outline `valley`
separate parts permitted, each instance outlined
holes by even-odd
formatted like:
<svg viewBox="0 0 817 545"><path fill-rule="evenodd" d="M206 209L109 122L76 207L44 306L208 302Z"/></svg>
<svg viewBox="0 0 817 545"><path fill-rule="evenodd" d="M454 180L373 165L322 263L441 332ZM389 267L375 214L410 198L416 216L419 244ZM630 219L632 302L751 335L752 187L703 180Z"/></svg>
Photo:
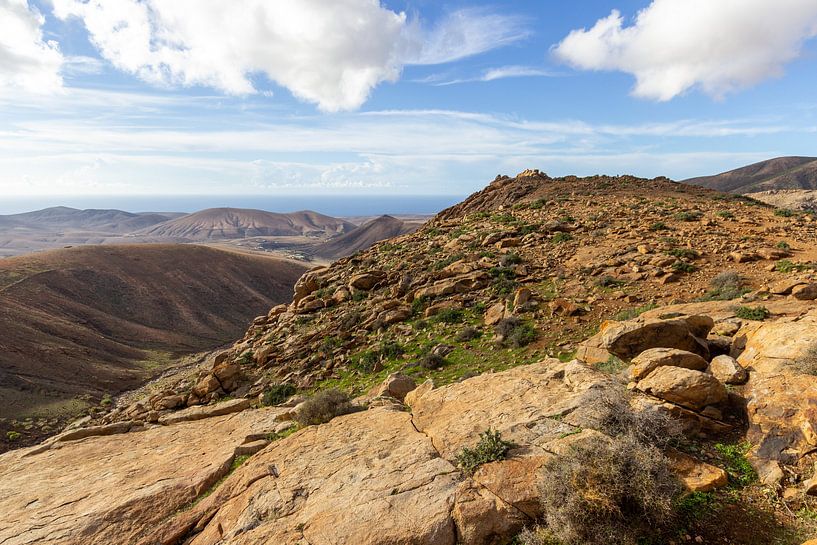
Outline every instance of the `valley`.
<svg viewBox="0 0 817 545"><path fill-rule="evenodd" d="M217 347L235 337L249 320L276 304L287 300L295 281L305 270L300 263L257 255L245 255L193 245L121 245L89 246L44 252L0 260L0 407L0 429L19 433L21 442L33 441L55 431L68 420L97 406L105 406L114 395L136 387L172 365L182 356Z"/></svg>

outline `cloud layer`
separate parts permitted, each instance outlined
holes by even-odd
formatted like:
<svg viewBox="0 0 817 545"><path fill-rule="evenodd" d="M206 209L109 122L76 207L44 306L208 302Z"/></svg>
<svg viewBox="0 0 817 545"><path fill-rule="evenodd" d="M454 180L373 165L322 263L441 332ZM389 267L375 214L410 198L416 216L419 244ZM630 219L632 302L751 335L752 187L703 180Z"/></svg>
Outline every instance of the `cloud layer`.
<svg viewBox="0 0 817 545"><path fill-rule="evenodd" d="M654 0L651 5L639 13L631 26L626 26L623 17L616 10L589 29L575 30L553 49L557 57L579 69L624 71L635 76L636 82L633 92L634 96L663 101L669 100L696 86L715 97L782 74L784 65L799 56L804 41L817 35L817 2L811 0Z"/></svg>
<svg viewBox="0 0 817 545"><path fill-rule="evenodd" d="M0 0L0 93L9 89L19 89L32 93L48 93L58 89L63 85L59 72L63 59L56 42L44 41L41 29L44 20L42 15L34 9L29 7L26 0Z"/></svg>
<svg viewBox="0 0 817 545"><path fill-rule="evenodd" d="M262 74L290 91L299 99L314 103L327 112L359 108L379 83L397 81L404 64L437 64L476 54L508 43L524 35L517 20L472 9L451 13L435 28L428 30L418 21L409 21L404 13L397 13L383 7L378 0L277 0L273 2L260 0L54 0L55 16L64 19L74 16L82 19L94 44L103 56L119 69L131 73L152 84L212 87L230 94L241 95L256 92L255 76Z"/></svg>

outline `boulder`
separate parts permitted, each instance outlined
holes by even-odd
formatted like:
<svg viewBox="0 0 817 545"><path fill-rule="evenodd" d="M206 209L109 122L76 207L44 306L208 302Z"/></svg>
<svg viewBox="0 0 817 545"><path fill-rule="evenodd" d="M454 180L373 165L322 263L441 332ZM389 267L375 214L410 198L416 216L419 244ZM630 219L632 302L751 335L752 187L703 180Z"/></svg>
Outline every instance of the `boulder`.
<svg viewBox="0 0 817 545"><path fill-rule="evenodd" d="M728 396L725 386L711 375L698 371L679 367L663 366L654 370L645 378L638 382L637 388L641 391L663 400L671 402L693 410L700 410L709 405L717 404L726 400Z"/></svg>
<svg viewBox="0 0 817 545"><path fill-rule="evenodd" d="M791 293L793 297L799 300L808 301L812 301L817 299L817 283L813 283L809 284L799 285L792 289Z"/></svg>
<svg viewBox="0 0 817 545"><path fill-rule="evenodd" d="M386 273L382 271L369 271L367 272L353 275L350 279L348 284L350 288L367 291L372 289L372 288L386 277Z"/></svg>
<svg viewBox="0 0 817 545"><path fill-rule="evenodd" d="M413 379L400 373L392 373L379 385L372 389L369 393L370 397L390 396L400 401L404 401L408 393L414 390L417 386Z"/></svg>
<svg viewBox="0 0 817 545"><path fill-rule="evenodd" d="M500 302L493 305L487 309L485 313L483 318L485 325L491 326L496 324L503 319L506 315L506 305L504 302Z"/></svg>
<svg viewBox="0 0 817 545"><path fill-rule="evenodd" d="M628 370L630 380L634 381L638 381L650 374L655 369L662 366L668 366L681 367L701 371L705 370L707 366L707 361L697 354L687 351L670 348L652 348L641 353L632 360L632 364Z"/></svg>
<svg viewBox="0 0 817 545"><path fill-rule="evenodd" d="M432 298L459 293L467 293L476 289L480 289L486 286L489 279L489 275L483 271L477 271L464 275L445 279L435 282L429 286L420 289L415 292L415 298L420 298L425 297Z"/></svg>
<svg viewBox="0 0 817 545"><path fill-rule="evenodd" d="M708 371L720 381L726 384L735 385L744 384L748 379L748 373L733 357L726 355L721 355L714 358L710 363Z"/></svg>
<svg viewBox="0 0 817 545"><path fill-rule="evenodd" d="M385 311L378 315L377 319L383 326L387 326L407 320L412 316L412 312L411 308L402 306L393 309Z"/></svg>
<svg viewBox="0 0 817 545"><path fill-rule="evenodd" d="M514 308L518 308L524 305L530 301L532 294L531 290L524 287L519 287L514 294L513 303Z"/></svg>
<svg viewBox="0 0 817 545"><path fill-rule="evenodd" d="M654 318L620 322L614 321L607 321L603 323L598 334L580 344L576 357L589 363L606 362L610 353L626 361L651 348L673 348L697 354L705 359L709 358L709 351L705 338L715 324L711 317L700 315Z"/></svg>
<svg viewBox="0 0 817 545"><path fill-rule="evenodd" d="M689 492L708 492L718 488L725 487L728 483L728 474L722 469L698 460L679 451L671 450L666 453L671 465L671 469L680 479Z"/></svg>
<svg viewBox="0 0 817 545"><path fill-rule="evenodd" d="M770 288L769 292L773 294L780 295L786 295L790 294L795 287L802 285L808 282L798 279L787 278L774 283Z"/></svg>

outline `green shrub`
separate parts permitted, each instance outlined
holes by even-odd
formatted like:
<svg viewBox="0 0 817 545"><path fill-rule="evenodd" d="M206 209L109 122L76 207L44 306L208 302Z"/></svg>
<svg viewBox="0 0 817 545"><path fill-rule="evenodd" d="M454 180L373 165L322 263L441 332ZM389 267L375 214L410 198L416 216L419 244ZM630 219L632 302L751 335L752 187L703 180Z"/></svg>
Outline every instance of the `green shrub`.
<svg viewBox="0 0 817 545"><path fill-rule="evenodd" d="M502 440L500 432L492 430L490 428L480 434L479 440L474 448L465 447L457 454L456 459L458 467L466 474L472 475L477 468L483 464L504 459L507 453L513 445L509 442Z"/></svg>
<svg viewBox="0 0 817 545"><path fill-rule="evenodd" d="M356 409L352 404L348 395L335 389L330 389L318 393L308 399L303 403L295 416L295 420L302 426L322 424L328 422L338 416L354 412Z"/></svg>
<svg viewBox="0 0 817 545"><path fill-rule="evenodd" d="M413 315L417 316L422 315L428 303L427 298L425 297L414 298L411 305Z"/></svg>
<svg viewBox="0 0 817 545"><path fill-rule="evenodd" d="M496 333L503 345L518 348L526 346L535 340L539 336L533 325L514 316L501 319L494 327Z"/></svg>
<svg viewBox="0 0 817 545"><path fill-rule="evenodd" d="M652 231L661 231L668 230L668 226L663 222L658 221L654 223L649 226L649 230Z"/></svg>
<svg viewBox="0 0 817 545"><path fill-rule="evenodd" d="M731 219L735 217L733 213L730 211L719 211L715 213L718 216L727 219Z"/></svg>
<svg viewBox="0 0 817 545"><path fill-rule="evenodd" d="M494 278L492 287L494 292L499 295L506 295L512 293L516 288L516 274L511 268L505 267L493 267L489 270L489 274Z"/></svg>
<svg viewBox="0 0 817 545"><path fill-rule="evenodd" d="M254 352L251 350L246 350L236 359L236 363L243 365L249 365L253 360Z"/></svg>
<svg viewBox="0 0 817 545"><path fill-rule="evenodd" d="M729 475L730 482L735 486L742 487L749 485L757 479L757 475L754 469L747 459L746 455L751 448L751 444L747 442L742 443L728 444L718 443L714 445L715 450L719 453L726 466L726 470Z"/></svg>
<svg viewBox="0 0 817 545"><path fill-rule="evenodd" d="M635 308L625 309L619 312L612 317L613 320L620 321L624 321L631 320L650 310L654 309L658 307L658 305L653 303L649 303L643 306Z"/></svg>
<svg viewBox="0 0 817 545"><path fill-rule="evenodd" d="M776 245L777 248L783 250L788 250L791 248L790 244L784 241L779 241Z"/></svg>
<svg viewBox="0 0 817 545"><path fill-rule="evenodd" d="M284 383L282 384L272 384L264 393L262 397L262 404L266 406L278 405L284 402L296 393L296 389L292 384Z"/></svg>
<svg viewBox="0 0 817 545"><path fill-rule="evenodd" d="M557 244L564 243L570 241L574 237L568 233L562 232L558 232L553 236L552 241Z"/></svg>
<svg viewBox="0 0 817 545"><path fill-rule="evenodd" d="M695 265L682 261L677 261L670 266L674 272L679 273L690 273L695 271L696 269Z"/></svg>
<svg viewBox="0 0 817 545"><path fill-rule="evenodd" d="M379 352L382 358L389 359L393 359L399 357L405 353L404 347L395 341L391 340L383 340L380 345Z"/></svg>
<svg viewBox="0 0 817 545"><path fill-rule="evenodd" d="M697 259L700 255L697 251L689 248L674 248L666 252L670 255L676 257L680 259L685 259L692 260Z"/></svg>
<svg viewBox="0 0 817 545"><path fill-rule="evenodd" d="M797 213L792 210L788 209L776 209L774 213L776 216L785 217L791 217L797 215L795 214Z"/></svg>
<svg viewBox="0 0 817 545"><path fill-rule="evenodd" d="M766 307L762 306L751 307L747 306L740 306L735 309L735 316L742 319L757 321L763 321L770 315L770 311Z"/></svg>
<svg viewBox="0 0 817 545"><path fill-rule="evenodd" d="M422 367L429 370L433 370L438 369L442 367L447 363L444 357L438 354L429 352L421 356L421 357L418 363Z"/></svg>
<svg viewBox="0 0 817 545"><path fill-rule="evenodd" d="M464 320L465 316L465 312L461 309L450 308L446 308L439 311L435 317L439 321L443 323L449 324L453 324L460 323Z"/></svg>
<svg viewBox="0 0 817 545"><path fill-rule="evenodd" d="M683 211L675 214L675 220L681 221L690 222L699 220L703 215L701 212L697 211L687 212L689 211Z"/></svg>
<svg viewBox="0 0 817 545"><path fill-rule="evenodd" d="M16 431L8 431L7 430L6 435L7 440L11 442L15 441L21 437L20 433Z"/></svg>
<svg viewBox="0 0 817 545"><path fill-rule="evenodd" d="M500 260L500 267L509 267L518 264L522 262L522 258L516 253L511 252L502 256Z"/></svg>
<svg viewBox="0 0 817 545"><path fill-rule="evenodd" d="M606 362L598 363L595 367L599 370L606 373L613 374L617 374L619 373L628 367L628 364L616 356L611 354Z"/></svg>
<svg viewBox="0 0 817 545"><path fill-rule="evenodd" d="M710 282L710 290L700 299L705 301L724 300L730 300L741 296L750 291L746 284L746 279L736 272L732 271L725 271L714 277Z"/></svg>
<svg viewBox="0 0 817 545"><path fill-rule="evenodd" d="M787 259L783 259L775 262L775 270L779 272L788 273L798 271L802 271L808 269L809 267L808 265L800 263L794 263Z"/></svg>

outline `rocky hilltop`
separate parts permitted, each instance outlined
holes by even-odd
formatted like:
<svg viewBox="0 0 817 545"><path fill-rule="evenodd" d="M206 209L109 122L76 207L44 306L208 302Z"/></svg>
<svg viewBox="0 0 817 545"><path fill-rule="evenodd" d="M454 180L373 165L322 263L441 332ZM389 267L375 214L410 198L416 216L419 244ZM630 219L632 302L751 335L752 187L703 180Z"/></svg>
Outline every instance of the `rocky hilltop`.
<svg viewBox="0 0 817 545"><path fill-rule="evenodd" d="M513 178L499 176L490 186L442 213L416 233L397 237L302 276L291 301L255 319L244 337L231 348L212 354L205 369L122 398L113 408L36 446L0 456L0 543L291 544L635 544L648 537L655 543L799 544L815 536L817 418L817 222L812 214L780 211L754 200L672 182L628 177L553 178L528 170Z"/></svg>

